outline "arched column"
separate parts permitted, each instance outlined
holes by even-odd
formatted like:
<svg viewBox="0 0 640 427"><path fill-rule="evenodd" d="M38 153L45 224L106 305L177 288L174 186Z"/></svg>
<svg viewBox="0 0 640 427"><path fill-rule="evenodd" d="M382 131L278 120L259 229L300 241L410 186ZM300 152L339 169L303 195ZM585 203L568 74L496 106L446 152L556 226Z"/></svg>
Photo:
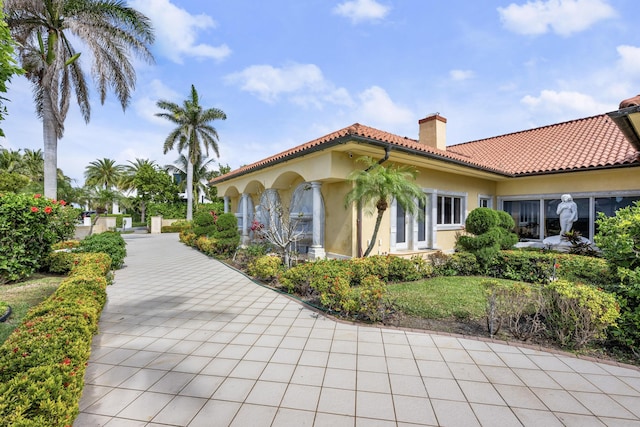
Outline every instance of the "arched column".
<svg viewBox="0 0 640 427"><path fill-rule="evenodd" d="M312 199L313 203L312 210L313 214L312 219L312 244L309 250L309 259L319 259L327 257L325 251L323 244L323 238L322 234L323 230L323 225L322 223L324 216L322 211L323 207L321 189L321 182L309 182L312 190Z"/></svg>
<svg viewBox="0 0 640 427"><path fill-rule="evenodd" d="M228 196L224 196L223 200L224 202L224 213L229 213L230 211L230 197Z"/></svg>

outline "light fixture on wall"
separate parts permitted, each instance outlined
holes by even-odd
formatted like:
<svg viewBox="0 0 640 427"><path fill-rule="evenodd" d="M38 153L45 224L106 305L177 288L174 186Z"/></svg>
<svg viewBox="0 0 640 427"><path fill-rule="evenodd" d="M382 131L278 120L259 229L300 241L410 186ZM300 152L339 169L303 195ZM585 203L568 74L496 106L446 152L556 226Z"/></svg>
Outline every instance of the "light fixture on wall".
<svg viewBox="0 0 640 427"><path fill-rule="evenodd" d="M348 153L349 157L350 158L354 157L353 156L352 152L349 151Z"/></svg>

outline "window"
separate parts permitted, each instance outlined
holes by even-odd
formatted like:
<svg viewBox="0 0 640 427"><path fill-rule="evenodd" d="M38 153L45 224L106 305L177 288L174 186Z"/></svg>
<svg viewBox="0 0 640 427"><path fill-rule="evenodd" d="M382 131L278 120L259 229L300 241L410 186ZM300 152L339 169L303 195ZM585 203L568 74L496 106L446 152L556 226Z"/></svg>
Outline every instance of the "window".
<svg viewBox="0 0 640 427"><path fill-rule="evenodd" d="M462 225L462 204L463 198L456 196L443 196L439 195L437 198L437 225Z"/></svg>
<svg viewBox="0 0 640 427"><path fill-rule="evenodd" d="M514 218L516 232L521 239L540 239L540 200L519 200L515 201L505 201L503 205L503 210L509 213Z"/></svg>
<svg viewBox="0 0 640 427"><path fill-rule="evenodd" d="M513 217L516 224L515 230L521 240L542 240L547 237L558 235L560 230L557 207L560 202L561 194L545 194L536 199L515 198L511 200L501 200L502 210L508 212ZM573 225L572 230L578 231L582 236L591 240L597 231L596 221L598 213L603 213L608 216L613 216L618 209L631 205L635 201L640 200L640 196L635 192L620 192L618 196L609 194L605 195L601 193L591 194L579 194L573 195L573 200L578 206L578 219Z"/></svg>
<svg viewBox="0 0 640 427"><path fill-rule="evenodd" d="M491 208L493 208L493 196L479 195L478 200L478 207Z"/></svg>
<svg viewBox="0 0 640 427"><path fill-rule="evenodd" d="M407 243L406 228L406 217L405 212L401 205L397 204L396 207L396 228L397 232L396 237L396 243Z"/></svg>

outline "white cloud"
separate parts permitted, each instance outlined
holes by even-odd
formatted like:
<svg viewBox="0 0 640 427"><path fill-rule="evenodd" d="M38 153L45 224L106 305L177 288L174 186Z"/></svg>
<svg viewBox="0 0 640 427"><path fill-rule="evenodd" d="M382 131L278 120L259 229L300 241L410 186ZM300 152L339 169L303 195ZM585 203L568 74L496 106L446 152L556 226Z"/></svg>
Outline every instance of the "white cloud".
<svg viewBox="0 0 640 427"><path fill-rule="evenodd" d="M379 20L384 18L390 12L390 7L381 4L374 0L351 0L337 5L333 10L334 13L350 19L353 23L357 23L365 21Z"/></svg>
<svg viewBox="0 0 640 427"><path fill-rule="evenodd" d="M156 105L158 100L167 100L180 103L182 102L178 99L186 97L187 93L185 92L184 96L166 86L159 79L153 79L149 84L140 89L145 95L138 98L133 102L133 107L137 115L152 123L163 125L167 125L170 123L165 119L156 117L155 114L161 111Z"/></svg>
<svg viewBox="0 0 640 427"><path fill-rule="evenodd" d="M470 79L474 77L475 73L471 70L461 70L457 69L455 70L451 70L449 73L450 78L455 81L461 81Z"/></svg>
<svg viewBox="0 0 640 427"><path fill-rule="evenodd" d="M216 27L216 23L210 16L203 14L194 15L172 4L170 0L131 0L130 5L150 18L154 28L156 36L155 46L167 57L173 62L183 64L183 57L193 57L203 59L213 59L220 62L231 54L230 48L225 44L214 46L197 41L199 32L205 30Z"/></svg>
<svg viewBox="0 0 640 427"><path fill-rule="evenodd" d="M331 82L327 81L319 67L314 64L305 64L291 63L279 68L269 65L253 65L239 72L228 75L225 79L228 83L238 85L240 89L256 96L261 100L268 103L274 103L283 95L287 95L290 101L297 105L306 106L312 105L320 109L325 102L342 105L351 105L352 101L347 91L343 88L336 88Z"/></svg>
<svg viewBox="0 0 640 427"><path fill-rule="evenodd" d="M358 117L361 117L361 123L383 128L413 125L415 120L415 114L409 109L395 103L384 89L378 86L373 86L360 93L358 97L361 103L357 110Z"/></svg>
<svg viewBox="0 0 640 427"><path fill-rule="evenodd" d="M614 17L616 13L606 0L537 0L523 5L511 4L504 8L497 8L502 21L507 29L516 33L528 35L537 35L546 33L550 30L562 36L567 36L587 29L598 21Z"/></svg>
<svg viewBox="0 0 640 427"><path fill-rule="evenodd" d="M604 111L610 110L610 105L599 102L589 95L574 91L565 91L543 90L538 97L528 95L522 98L521 102L537 113L546 114L551 114L566 118L578 115L586 116L600 114Z"/></svg>
<svg viewBox="0 0 640 427"><path fill-rule="evenodd" d="M640 47L638 47L627 45L622 45L617 47L617 51L620 57L618 64L621 71L627 74L637 76L640 72Z"/></svg>

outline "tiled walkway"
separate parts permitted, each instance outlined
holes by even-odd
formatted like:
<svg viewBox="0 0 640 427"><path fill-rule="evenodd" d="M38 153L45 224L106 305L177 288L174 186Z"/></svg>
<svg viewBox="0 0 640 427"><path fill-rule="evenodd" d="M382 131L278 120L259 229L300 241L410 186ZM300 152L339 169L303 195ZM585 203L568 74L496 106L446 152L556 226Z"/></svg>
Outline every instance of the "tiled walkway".
<svg viewBox="0 0 640 427"><path fill-rule="evenodd" d="M108 290L109 299L101 318L100 334L95 338L76 427L191 426L436 426L640 426L640 371L501 344L437 335L346 324L327 319L286 297L257 285L241 274L179 243L176 235L133 235L126 236L128 255L125 268L117 272L115 282Z"/></svg>

